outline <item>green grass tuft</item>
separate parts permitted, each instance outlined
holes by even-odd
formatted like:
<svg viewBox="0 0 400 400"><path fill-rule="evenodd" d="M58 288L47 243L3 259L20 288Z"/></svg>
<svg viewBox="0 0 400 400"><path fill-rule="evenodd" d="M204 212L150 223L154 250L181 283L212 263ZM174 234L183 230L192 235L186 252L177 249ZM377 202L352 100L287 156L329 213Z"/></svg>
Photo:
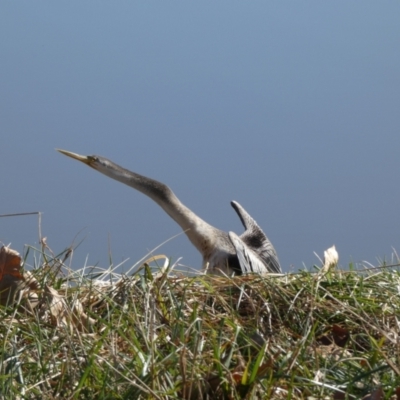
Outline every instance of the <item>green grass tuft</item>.
<svg viewBox="0 0 400 400"><path fill-rule="evenodd" d="M331 399L357 399L380 390L386 398L396 398L396 389L400 387L400 342L399 337L400 277L399 272L384 268L366 271L331 271L326 274L303 272L295 274L234 277L197 276L187 277L174 270L176 266L169 263L163 268L150 267L146 262L139 271L125 276L95 269L70 270L60 261L63 255L54 257L43 250L34 250L35 264L30 272L35 282L36 306L32 307L27 295L21 297L18 305L0 308L0 399Z"/></svg>

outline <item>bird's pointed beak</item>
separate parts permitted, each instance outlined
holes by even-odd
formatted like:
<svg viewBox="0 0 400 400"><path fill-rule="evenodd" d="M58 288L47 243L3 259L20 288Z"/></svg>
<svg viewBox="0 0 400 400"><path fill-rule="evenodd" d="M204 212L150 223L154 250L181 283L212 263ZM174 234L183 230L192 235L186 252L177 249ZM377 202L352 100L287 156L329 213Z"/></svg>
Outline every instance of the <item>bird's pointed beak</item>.
<svg viewBox="0 0 400 400"><path fill-rule="evenodd" d="M59 152L65 155L82 162L90 166L91 164L91 159L89 156L85 156L74 153L65 150L59 149L55 149Z"/></svg>

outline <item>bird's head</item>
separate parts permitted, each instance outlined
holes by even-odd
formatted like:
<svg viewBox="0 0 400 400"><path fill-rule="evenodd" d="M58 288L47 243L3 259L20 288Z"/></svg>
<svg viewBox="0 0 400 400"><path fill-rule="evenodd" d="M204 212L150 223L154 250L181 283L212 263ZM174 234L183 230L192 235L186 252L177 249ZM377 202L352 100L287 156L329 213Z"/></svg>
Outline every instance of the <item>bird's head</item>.
<svg viewBox="0 0 400 400"><path fill-rule="evenodd" d="M94 169L112 178L128 184L128 180L129 181L133 173L123 168L104 157L95 155L85 156L70 152L65 150L56 149L61 153L76 160L80 161Z"/></svg>
<svg viewBox="0 0 400 400"><path fill-rule="evenodd" d="M79 154L60 149L55 149L61 153L74 159L80 161L96 170L101 171L102 167L107 167L107 164L108 160L102 157L94 155L88 156L79 155Z"/></svg>

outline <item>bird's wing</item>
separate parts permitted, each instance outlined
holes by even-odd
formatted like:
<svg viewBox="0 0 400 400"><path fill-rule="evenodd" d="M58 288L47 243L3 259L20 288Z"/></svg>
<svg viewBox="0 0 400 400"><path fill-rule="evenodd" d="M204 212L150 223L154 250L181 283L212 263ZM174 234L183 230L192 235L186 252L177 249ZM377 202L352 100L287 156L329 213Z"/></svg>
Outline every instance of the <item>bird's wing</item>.
<svg viewBox="0 0 400 400"><path fill-rule="evenodd" d="M270 272L267 267L264 261L259 257L257 253L247 246L244 242L238 235L233 232L229 232L229 237L236 251L236 252L242 272L242 274L255 273L260 274L264 274Z"/></svg>
<svg viewBox="0 0 400 400"><path fill-rule="evenodd" d="M239 203L232 201L231 204L234 209L237 213L246 230L240 237L241 240L247 248L248 250L252 250L264 264L264 266L269 272L280 273L282 272L277 254L272 244L256 222Z"/></svg>
<svg viewBox="0 0 400 400"><path fill-rule="evenodd" d="M235 201L231 201L231 205L234 209L238 215L245 229L251 229L255 226L259 227L258 226L256 222L247 212L239 203Z"/></svg>

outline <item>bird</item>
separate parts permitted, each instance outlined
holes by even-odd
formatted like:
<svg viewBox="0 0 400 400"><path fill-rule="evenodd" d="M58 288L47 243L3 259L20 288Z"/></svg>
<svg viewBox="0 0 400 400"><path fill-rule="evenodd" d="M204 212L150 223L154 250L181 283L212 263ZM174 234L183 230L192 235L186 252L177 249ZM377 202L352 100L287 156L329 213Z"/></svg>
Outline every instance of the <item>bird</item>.
<svg viewBox="0 0 400 400"><path fill-rule="evenodd" d="M246 275L252 273L263 275L270 273L282 273L277 254L272 244L256 222L238 202L232 200L231 205L238 215L245 229L244 233L238 235L233 232L226 232L214 227L203 220L181 202L168 186L158 181L128 170L101 156L96 155L84 156L64 150L55 149L61 153L76 160L80 161L94 169L113 179L123 183L143 193L154 201L181 227L188 238L201 254L203 259L203 272L210 274L234 276L235 275Z"/></svg>

